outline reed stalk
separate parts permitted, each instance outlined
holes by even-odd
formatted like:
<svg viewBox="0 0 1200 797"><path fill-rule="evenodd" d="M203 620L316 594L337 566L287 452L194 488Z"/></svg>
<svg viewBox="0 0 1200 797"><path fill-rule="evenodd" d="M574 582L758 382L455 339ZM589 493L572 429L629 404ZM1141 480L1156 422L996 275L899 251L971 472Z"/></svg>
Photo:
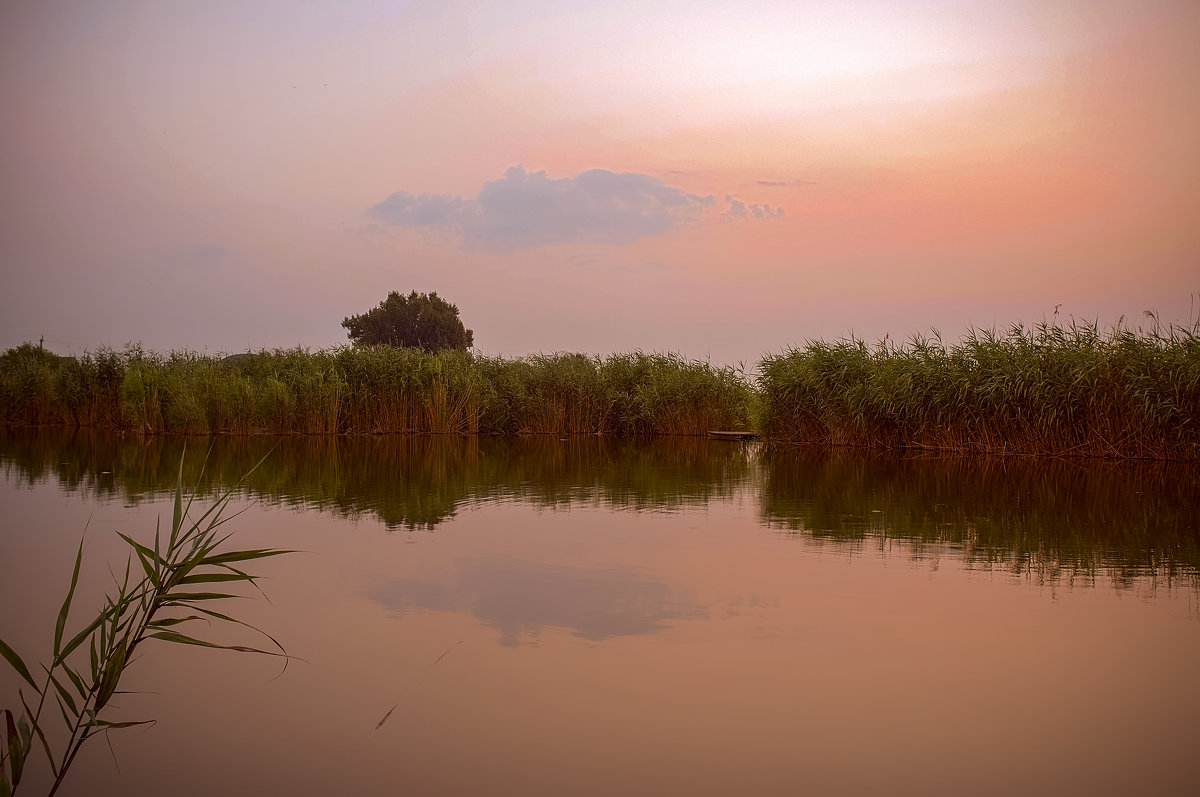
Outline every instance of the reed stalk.
<svg viewBox="0 0 1200 797"><path fill-rule="evenodd" d="M37 679L16 651L0 638L0 654L36 696L33 706L19 689L20 710L4 709L4 747L0 754L0 797L18 795L31 756L41 749L54 779L47 794L56 794L84 743L99 734L122 728L151 724L154 720L112 721L104 713L141 645L150 640L284 657L288 655L274 637L210 606L237 594L209 590L211 585L255 584L256 577L241 569L245 562L288 553L277 549L221 550L229 535L222 530L228 518L223 515L236 484L224 493L195 520L190 518L191 499L184 500L182 459L176 483L172 524L165 540L157 529L152 548L120 533L131 549L123 575L97 615L67 640L65 636L82 562L82 540L77 553L67 595L56 618L50 664L41 666L45 676ZM215 622L249 627L271 642L274 650L210 642L180 632L186 623ZM52 704L63 724L54 722ZM135 559L143 574L136 576Z"/></svg>

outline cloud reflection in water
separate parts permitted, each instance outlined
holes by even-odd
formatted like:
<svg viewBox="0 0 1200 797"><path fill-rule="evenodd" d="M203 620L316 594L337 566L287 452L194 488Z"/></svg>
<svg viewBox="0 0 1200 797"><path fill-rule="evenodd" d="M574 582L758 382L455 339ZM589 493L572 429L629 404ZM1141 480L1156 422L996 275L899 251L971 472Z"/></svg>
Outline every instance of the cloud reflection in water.
<svg viewBox="0 0 1200 797"><path fill-rule="evenodd" d="M513 647L537 639L544 627L564 628L583 639L595 642L618 636L654 634L666 629L670 620L709 618L710 608L676 597L666 583L625 568L578 568L502 558L467 561L454 576L443 582L398 579L380 585L369 592L370 598L393 612L424 611L470 612L484 624L499 631L501 645Z"/></svg>

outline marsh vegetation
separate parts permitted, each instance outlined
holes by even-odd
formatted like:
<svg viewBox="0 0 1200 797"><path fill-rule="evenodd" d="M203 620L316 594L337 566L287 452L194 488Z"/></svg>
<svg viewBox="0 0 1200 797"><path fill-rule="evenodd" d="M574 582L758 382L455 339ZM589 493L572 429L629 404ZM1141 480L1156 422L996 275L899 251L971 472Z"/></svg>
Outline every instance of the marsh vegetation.
<svg viewBox="0 0 1200 797"><path fill-rule="evenodd" d="M280 350L218 358L183 351L161 356L135 347L62 358L29 343L0 354L0 422L10 425L71 425L150 434L306 435L387 434L703 435L711 430L753 430L774 441L877 448L1009 454L1200 460L1200 326L1099 329L1097 325L1073 322L1011 327L1007 332L972 331L958 344L918 335L901 345L885 340L872 346L861 340L813 341L762 360L753 379L740 370L670 354L614 354L605 357L563 353L508 359L449 349L434 352L380 345L318 351Z"/></svg>
<svg viewBox="0 0 1200 797"><path fill-rule="evenodd" d="M762 432L771 439L838 445L970 452L1165 459L1200 459L1200 327L1154 326L1149 331L1118 327L1105 334L1096 325L1072 322L1066 325L1044 323L1028 328L1016 324L1003 334L973 330L962 342L948 345L936 337L916 336L901 346L886 340L870 347L864 341L815 342L762 360L760 381L763 406Z"/></svg>
<svg viewBox="0 0 1200 797"><path fill-rule="evenodd" d="M134 347L122 352L103 350L78 357L59 357L27 343L0 356L0 420L15 425L63 424L150 433L201 434L522 434L704 434L711 428L748 428L752 390L734 369L665 354L638 353L593 357L576 354L553 354L514 359L482 357L451 349L432 353L417 349L386 346L346 348L309 353L298 348L221 358L184 352L161 355Z"/></svg>

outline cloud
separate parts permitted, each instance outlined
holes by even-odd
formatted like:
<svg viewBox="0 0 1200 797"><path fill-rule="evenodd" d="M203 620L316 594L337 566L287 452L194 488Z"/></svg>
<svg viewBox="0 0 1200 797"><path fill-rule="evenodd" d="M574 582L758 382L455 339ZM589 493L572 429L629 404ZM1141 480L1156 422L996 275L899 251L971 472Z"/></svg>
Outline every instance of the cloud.
<svg viewBox="0 0 1200 797"><path fill-rule="evenodd" d="M785 213L782 208L773 208L769 205L748 204L732 196L726 196L725 201L729 204L729 208L724 215L726 219L738 219L753 218L758 219L783 217Z"/></svg>
<svg viewBox="0 0 1200 797"><path fill-rule="evenodd" d="M596 265L599 262L594 258L587 257L580 255L572 255L565 260L569 266L576 268L582 268Z"/></svg>
<svg viewBox="0 0 1200 797"><path fill-rule="evenodd" d="M714 198L684 192L648 175L593 169L572 177L551 180L544 171L528 173L520 165L509 168L502 178L487 182L474 199L445 194L424 194L417 196L400 190L370 209L367 214L384 223L405 227L432 227L457 232L465 247L503 251L510 251L554 243L577 242L624 243L644 237L659 235L698 218L702 208L714 206Z"/></svg>
<svg viewBox="0 0 1200 797"><path fill-rule="evenodd" d="M817 181L798 179L790 181L756 180L758 185L769 187L798 186L820 185Z"/></svg>
<svg viewBox="0 0 1200 797"><path fill-rule="evenodd" d="M371 209L371 215L398 226L440 226L462 215L464 202L461 197L441 194L423 194L418 197L402 191L393 194Z"/></svg>

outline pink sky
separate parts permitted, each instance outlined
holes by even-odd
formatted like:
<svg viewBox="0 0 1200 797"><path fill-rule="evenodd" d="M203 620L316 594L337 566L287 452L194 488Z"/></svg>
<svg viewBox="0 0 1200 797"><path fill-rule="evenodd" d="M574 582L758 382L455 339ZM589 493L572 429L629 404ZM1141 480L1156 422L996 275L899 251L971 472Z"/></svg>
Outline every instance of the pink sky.
<svg viewBox="0 0 1200 797"><path fill-rule="evenodd" d="M666 351L747 363L810 338L907 336L935 328L954 339L969 327L1038 321L1055 310L1108 324L1155 309L1165 322L1195 320L1200 268L1200 10L1195 2L1040 0L713 3L133 2L17 2L0 6L0 105L3 109L0 348L40 338L60 353L140 341L148 348L230 352L263 347L326 347L346 342L340 319L375 305L391 290L436 291L457 305L484 353Z"/></svg>

